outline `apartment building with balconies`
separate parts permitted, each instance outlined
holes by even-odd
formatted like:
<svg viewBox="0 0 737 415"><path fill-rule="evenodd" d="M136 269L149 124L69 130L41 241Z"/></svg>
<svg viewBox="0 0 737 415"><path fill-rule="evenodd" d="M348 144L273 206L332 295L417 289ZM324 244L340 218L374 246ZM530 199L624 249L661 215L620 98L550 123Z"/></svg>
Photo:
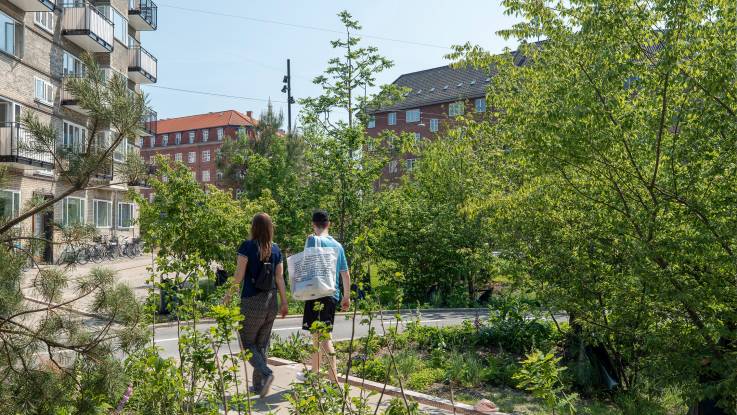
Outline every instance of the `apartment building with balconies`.
<svg viewBox="0 0 737 415"><path fill-rule="evenodd" d="M149 0L0 0L0 78L0 165L6 168L5 182L0 183L0 216L11 217L17 215L34 199L48 199L65 191L65 182L58 180L57 157L51 152L30 152L26 144L34 139L21 122L25 113L34 112L41 121L51 124L58 132L57 148L83 146L89 138L89 118L73 94L66 87L71 78L83 76L85 70L81 55L88 52L101 68L105 77L120 76L125 79L131 94L141 93L140 85L157 81L157 61L154 55L143 47L141 32L157 30L157 5ZM95 189L77 192L62 200L50 209L23 222L20 227L24 233L58 241L56 226L81 223L94 225L100 234L121 237L137 237L138 230L135 224L138 208L127 198L128 186L115 171L131 152L140 152L140 144L144 137L154 133L156 121L154 112L143 122L139 139L123 142L115 149L112 162L90 180ZM60 248L48 243L42 260L51 261ZM113 131L101 131L99 138L112 137Z"/></svg>

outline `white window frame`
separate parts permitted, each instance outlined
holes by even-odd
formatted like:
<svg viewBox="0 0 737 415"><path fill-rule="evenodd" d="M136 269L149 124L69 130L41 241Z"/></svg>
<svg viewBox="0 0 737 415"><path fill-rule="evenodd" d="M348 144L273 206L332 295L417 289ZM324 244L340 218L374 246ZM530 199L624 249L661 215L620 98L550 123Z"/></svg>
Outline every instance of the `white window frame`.
<svg viewBox="0 0 737 415"><path fill-rule="evenodd" d="M6 219L11 219L17 217L20 212L21 190L1 189L0 188L0 192L7 193L11 193L11 216Z"/></svg>
<svg viewBox="0 0 737 415"><path fill-rule="evenodd" d="M96 7L113 23L113 35L115 40L117 40L126 47L129 47L128 22L127 16L110 5L101 5ZM118 34L119 26L122 32L119 38ZM116 21L116 17L120 19L120 22Z"/></svg>
<svg viewBox="0 0 737 415"><path fill-rule="evenodd" d="M82 225L86 224L86 199L82 197L67 196L63 199L62 214L62 223L65 227L70 225L69 217L68 219L69 210L68 206L69 200L74 200L81 201L81 207L80 212L81 216L78 224Z"/></svg>
<svg viewBox="0 0 737 415"><path fill-rule="evenodd" d="M224 176L223 172L219 171L217 171L216 174L216 180L220 181L223 180Z"/></svg>
<svg viewBox="0 0 737 415"><path fill-rule="evenodd" d="M63 51L62 72L64 76L80 76L84 74L85 70L84 64L78 57L67 51Z"/></svg>
<svg viewBox="0 0 737 415"><path fill-rule="evenodd" d="M113 206L113 202L109 200L99 199L93 199L93 220L96 228L103 229L107 229L112 228L113 220L113 212L112 208ZM98 223L98 210L100 204L107 205L108 221L108 225Z"/></svg>
<svg viewBox="0 0 737 415"><path fill-rule="evenodd" d="M129 202L118 202L117 205L117 221L116 221L118 229L129 229L133 228L134 218L134 204ZM122 211L121 207L125 205L130 207L130 222L129 226L123 226L121 219L121 215Z"/></svg>
<svg viewBox="0 0 737 415"><path fill-rule="evenodd" d="M124 162L127 158L128 153L129 149L128 148L130 144L127 138L123 138L113 152L113 157L114 161L120 162Z"/></svg>
<svg viewBox="0 0 737 415"><path fill-rule="evenodd" d="M209 129L202 129L202 142L208 142L209 138Z"/></svg>
<svg viewBox="0 0 737 415"><path fill-rule="evenodd" d="M189 164L193 164L196 163L197 153L193 151L190 151L188 154L188 162Z"/></svg>
<svg viewBox="0 0 737 415"><path fill-rule="evenodd" d="M437 132L439 129L439 119L433 118L434 119L430 119L429 128L430 132Z"/></svg>
<svg viewBox="0 0 737 415"><path fill-rule="evenodd" d="M182 136L181 132L177 132L176 134L175 132L175 145L180 145L181 143L181 136Z"/></svg>
<svg viewBox="0 0 737 415"><path fill-rule="evenodd" d="M389 162L388 169L390 174L396 174L398 171L398 161L396 160L392 160Z"/></svg>
<svg viewBox="0 0 737 415"><path fill-rule="evenodd" d="M155 148L156 138L155 134L150 137L150 148Z"/></svg>
<svg viewBox="0 0 737 415"><path fill-rule="evenodd" d="M6 49L8 40L9 39L5 38L5 44L0 44L0 52L2 52L17 58L22 58L23 54L24 40L24 28L22 23L11 17L7 14L0 11L0 15L4 17L13 22L13 37L12 41L11 50Z"/></svg>
<svg viewBox="0 0 737 415"><path fill-rule="evenodd" d="M194 129L193 131L189 131L188 136L188 143L190 144L194 144L196 138Z"/></svg>
<svg viewBox="0 0 737 415"><path fill-rule="evenodd" d="M396 125L397 121L397 113L395 112L391 112L387 114L387 125Z"/></svg>
<svg viewBox="0 0 737 415"><path fill-rule="evenodd" d="M75 123L64 120L63 122L62 141L63 145L68 148L72 148L72 150L81 151L86 143L87 137L87 128L82 126ZM78 129L79 133L79 139L78 143L73 140L70 143L67 138L69 136L66 134L68 128Z"/></svg>
<svg viewBox="0 0 737 415"><path fill-rule="evenodd" d="M203 150L202 153L201 158L203 162L209 162L211 159L210 150Z"/></svg>
<svg viewBox="0 0 737 415"><path fill-rule="evenodd" d="M421 133L417 132L414 132L414 139L415 143L419 143L422 139L422 137Z"/></svg>
<svg viewBox="0 0 737 415"><path fill-rule="evenodd" d="M405 117L406 123L412 123L419 122L420 120L421 114L420 109L413 109L405 111Z"/></svg>
<svg viewBox="0 0 737 415"><path fill-rule="evenodd" d="M375 128L376 126L376 119L375 115L370 115L369 117L368 124L367 128Z"/></svg>
<svg viewBox="0 0 737 415"><path fill-rule="evenodd" d="M46 31L53 34L54 32L54 13L50 11L46 12L47 11L34 11L34 23L41 28Z"/></svg>
<svg viewBox="0 0 737 415"><path fill-rule="evenodd" d="M405 160L405 167L406 171L410 172L414 170L416 162L416 159L414 158L409 158Z"/></svg>
<svg viewBox="0 0 737 415"><path fill-rule="evenodd" d="M474 102L474 108L476 113L482 113L486 112L486 99L484 98L476 98Z"/></svg>
<svg viewBox="0 0 737 415"><path fill-rule="evenodd" d="M224 134L224 130L221 126L219 129L218 127L216 131L217 141L222 141L223 139Z"/></svg>
<svg viewBox="0 0 737 415"><path fill-rule="evenodd" d="M34 97L35 101L43 104L49 106L53 106L54 102L54 86L50 82L43 79L39 77L34 76ZM39 96L39 85L41 88L41 92L42 96Z"/></svg>
<svg viewBox="0 0 737 415"><path fill-rule="evenodd" d="M201 173L202 182L210 182L210 171L208 170L203 170Z"/></svg>
<svg viewBox="0 0 737 415"><path fill-rule="evenodd" d="M182 153L176 153L174 157L174 160L178 162L182 161Z"/></svg>
<svg viewBox="0 0 737 415"><path fill-rule="evenodd" d="M464 114L465 107L463 101L455 101L457 102L450 103L448 107L448 113L450 117L460 116Z"/></svg>

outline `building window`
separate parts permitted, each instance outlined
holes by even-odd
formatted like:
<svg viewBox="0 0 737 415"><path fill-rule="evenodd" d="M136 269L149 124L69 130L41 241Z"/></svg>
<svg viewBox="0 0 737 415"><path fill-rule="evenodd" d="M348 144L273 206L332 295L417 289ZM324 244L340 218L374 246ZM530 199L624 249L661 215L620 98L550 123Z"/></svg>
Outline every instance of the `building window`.
<svg viewBox="0 0 737 415"><path fill-rule="evenodd" d="M217 128L216 133L218 142L223 140L223 128Z"/></svg>
<svg viewBox="0 0 737 415"><path fill-rule="evenodd" d="M209 182L210 180L210 171L208 170L203 170L201 174L202 176L202 181L205 182Z"/></svg>
<svg viewBox="0 0 737 415"><path fill-rule="evenodd" d="M396 125L396 112L389 112L387 118L387 124L390 125Z"/></svg>
<svg viewBox="0 0 737 415"><path fill-rule="evenodd" d="M368 124L368 128L375 128L376 124L376 119L374 115L371 115L369 118Z"/></svg>
<svg viewBox="0 0 737 415"><path fill-rule="evenodd" d="M176 153L174 159L174 160L178 162L182 161L182 153Z"/></svg>
<svg viewBox="0 0 737 415"><path fill-rule="evenodd" d="M122 162L126 160L128 153L128 146L129 144L127 138L123 138L115 149L113 153L113 157L115 161Z"/></svg>
<svg viewBox="0 0 737 415"><path fill-rule="evenodd" d="M149 138L150 142L150 148L154 148L155 147L156 137L154 136L152 136Z"/></svg>
<svg viewBox="0 0 737 415"><path fill-rule="evenodd" d="M194 144L195 140L195 133L194 131L190 131L188 134L188 140L189 144Z"/></svg>
<svg viewBox="0 0 737 415"><path fill-rule="evenodd" d="M148 199L150 203L153 203L154 201L154 193L150 193Z"/></svg>
<svg viewBox="0 0 737 415"><path fill-rule="evenodd" d="M84 73L84 66L81 60L75 56L68 52L64 51L63 54L63 76L82 76Z"/></svg>
<svg viewBox="0 0 737 415"><path fill-rule="evenodd" d="M17 217L19 213L20 209L20 191L4 190L0 190L0 218L11 219Z"/></svg>
<svg viewBox="0 0 737 415"><path fill-rule="evenodd" d="M411 110L407 110L405 114L407 123L415 122L419 122L420 120L420 110L418 109L413 109Z"/></svg>
<svg viewBox="0 0 737 415"><path fill-rule="evenodd" d="M95 224L96 228L110 228L112 225L112 202L104 200L93 200L93 212Z"/></svg>
<svg viewBox="0 0 737 415"><path fill-rule="evenodd" d="M133 203L118 203L118 228L127 229L133 226Z"/></svg>
<svg viewBox="0 0 737 415"><path fill-rule="evenodd" d="M484 98L479 98L475 99L475 112L480 113L482 113L486 111L486 99Z"/></svg>
<svg viewBox="0 0 737 415"><path fill-rule="evenodd" d="M36 101L40 102L46 105L53 106L54 97L53 94L53 86L51 83L37 77L35 77L35 92L34 96Z"/></svg>
<svg viewBox="0 0 737 415"><path fill-rule="evenodd" d="M86 213L85 206L86 202L85 199L76 197L66 197L63 201L62 224L65 226L81 224L85 224L85 211Z"/></svg>
<svg viewBox="0 0 737 415"><path fill-rule="evenodd" d="M419 143L422 139L421 133L417 132L415 132L414 135L414 139L415 143Z"/></svg>
<svg viewBox="0 0 737 415"><path fill-rule="evenodd" d="M54 33L54 19L53 21L54 16L53 12L44 12L36 11L34 15L34 23L50 33Z"/></svg>
<svg viewBox="0 0 737 415"><path fill-rule="evenodd" d="M63 123L63 146L67 149L71 151L81 151L82 147L86 141L87 129L78 125L65 121Z"/></svg>
<svg viewBox="0 0 737 415"><path fill-rule="evenodd" d="M224 180L223 179L224 175L223 172L218 171L216 174L216 177L218 181Z"/></svg>
<svg viewBox="0 0 737 415"><path fill-rule="evenodd" d="M196 162L196 152L189 152L188 155L188 163L190 163L191 164Z"/></svg>
<svg viewBox="0 0 737 415"><path fill-rule="evenodd" d="M413 171L415 166L415 159L406 159L405 162L405 167L407 171Z"/></svg>
<svg viewBox="0 0 737 415"><path fill-rule="evenodd" d="M205 129L203 129L202 132L202 142L207 142L209 139L209 130Z"/></svg>
<svg viewBox="0 0 737 415"><path fill-rule="evenodd" d="M437 132L439 129L439 120L437 119L430 119L430 123L429 128L431 132Z"/></svg>
<svg viewBox="0 0 737 415"><path fill-rule="evenodd" d="M397 160L393 160L389 162L389 173L394 174L396 174L398 170L398 162Z"/></svg>
<svg viewBox="0 0 737 415"><path fill-rule="evenodd" d="M168 134L164 134L162 137L162 146L166 147L167 145L168 147Z"/></svg>
<svg viewBox="0 0 737 415"><path fill-rule="evenodd" d="M457 102L454 102L449 104L449 116L453 117L463 115L464 111L464 103L461 101Z"/></svg>
<svg viewBox="0 0 737 415"><path fill-rule="evenodd" d="M181 133L177 132L175 135L175 145L180 145L181 143Z"/></svg>
<svg viewBox="0 0 737 415"><path fill-rule="evenodd" d="M205 162L209 162L211 158L210 157L210 150L204 150L202 153L202 161Z"/></svg>
<svg viewBox="0 0 737 415"><path fill-rule="evenodd" d="M1 12L0 13L0 27L3 27L0 31L0 51L7 53L16 57L21 57L23 29L23 25Z"/></svg>

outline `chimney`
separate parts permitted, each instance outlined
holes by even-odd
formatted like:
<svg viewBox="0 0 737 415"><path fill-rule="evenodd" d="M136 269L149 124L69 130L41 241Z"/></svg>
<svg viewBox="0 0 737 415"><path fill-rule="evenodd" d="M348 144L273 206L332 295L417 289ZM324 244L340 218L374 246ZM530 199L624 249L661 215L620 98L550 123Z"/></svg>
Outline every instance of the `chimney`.
<svg viewBox="0 0 737 415"><path fill-rule="evenodd" d="M246 115L250 118L252 118L252 111L248 110L250 111L246 111Z"/></svg>

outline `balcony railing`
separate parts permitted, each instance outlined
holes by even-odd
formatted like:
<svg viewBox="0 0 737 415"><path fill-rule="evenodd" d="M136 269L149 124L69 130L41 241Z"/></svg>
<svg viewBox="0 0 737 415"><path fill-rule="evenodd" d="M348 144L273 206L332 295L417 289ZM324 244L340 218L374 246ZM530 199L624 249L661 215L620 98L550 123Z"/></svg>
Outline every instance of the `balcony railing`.
<svg viewBox="0 0 737 415"><path fill-rule="evenodd" d="M11 163L20 168L54 168L54 160L51 151L39 151L37 140L32 135L29 131L22 127L20 123L0 123L0 163Z"/></svg>
<svg viewBox="0 0 737 415"><path fill-rule="evenodd" d="M69 84L73 79L77 79L85 76L81 74L67 74L62 79L61 102L62 106L83 114L88 113L79 104L76 96L72 92L69 88Z"/></svg>
<svg viewBox="0 0 737 415"><path fill-rule="evenodd" d="M10 2L25 12L44 11L54 11L56 7L57 0L10 0Z"/></svg>
<svg viewBox="0 0 737 415"><path fill-rule="evenodd" d="M139 84L156 83L157 77L157 59L139 44L133 44L129 46L129 63L128 67L129 77L134 81Z"/></svg>
<svg viewBox="0 0 737 415"><path fill-rule="evenodd" d="M152 0L129 0L129 24L138 31L148 31L157 29L157 6Z"/></svg>
<svg viewBox="0 0 737 415"><path fill-rule="evenodd" d="M113 48L113 23L99 10L93 5L84 0L63 0L62 34L78 45L90 52L112 52Z"/></svg>

